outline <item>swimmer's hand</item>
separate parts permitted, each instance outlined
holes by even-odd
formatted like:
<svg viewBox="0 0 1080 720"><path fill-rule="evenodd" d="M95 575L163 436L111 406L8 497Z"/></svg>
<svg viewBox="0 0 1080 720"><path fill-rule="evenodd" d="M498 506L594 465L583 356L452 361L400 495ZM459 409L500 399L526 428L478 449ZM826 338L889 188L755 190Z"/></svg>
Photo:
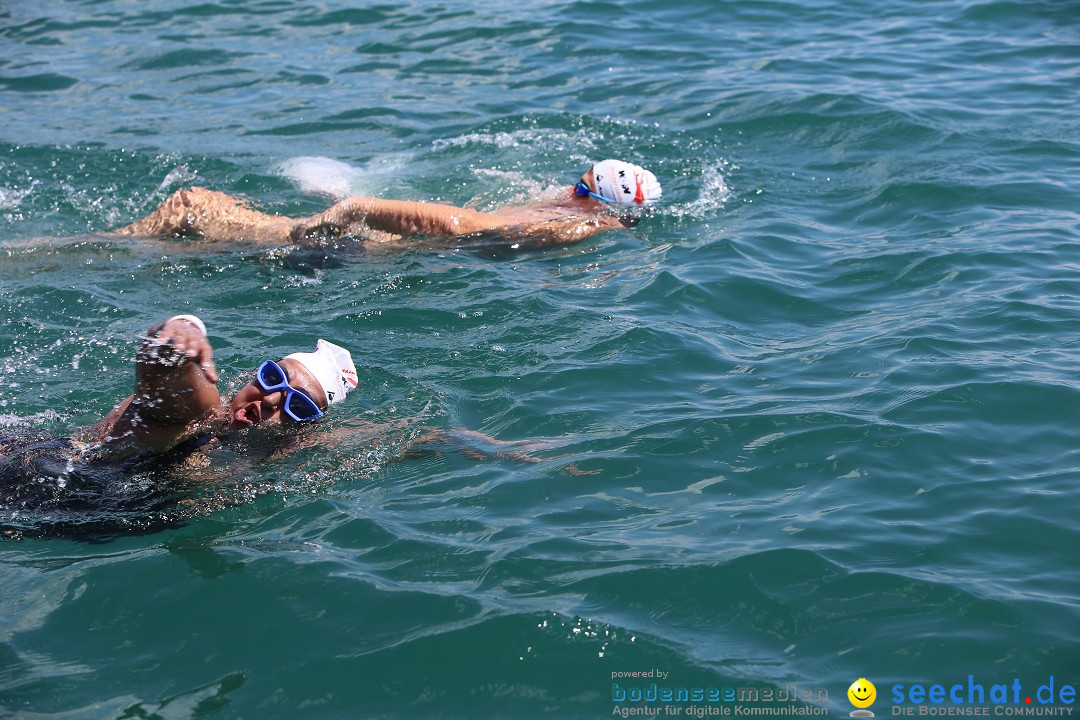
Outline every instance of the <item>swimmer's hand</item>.
<svg viewBox="0 0 1080 720"><path fill-rule="evenodd" d="M290 241L297 244L303 243L306 241L321 238L335 237L339 234L336 226L331 223L320 222L315 218L310 218L296 223L293 227L290 233Z"/></svg>
<svg viewBox="0 0 1080 720"><path fill-rule="evenodd" d="M151 329L148 334L148 345L143 348L147 358L166 365L179 364L184 358L197 365L211 383L217 383L219 378L213 358L213 348L200 328L190 321L181 317L174 317Z"/></svg>
<svg viewBox="0 0 1080 720"><path fill-rule="evenodd" d="M338 237L347 232L349 227L354 224L364 220L374 199L355 197L340 201L325 212L297 221L290 233L291 242L299 243L314 238L331 238Z"/></svg>
<svg viewBox="0 0 1080 720"><path fill-rule="evenodd" d="M617 214L620 223L625 227L630 228L636 227L644 218L649 218L659 214L657 209L652 206L647 206L626 210Z"/></svg>

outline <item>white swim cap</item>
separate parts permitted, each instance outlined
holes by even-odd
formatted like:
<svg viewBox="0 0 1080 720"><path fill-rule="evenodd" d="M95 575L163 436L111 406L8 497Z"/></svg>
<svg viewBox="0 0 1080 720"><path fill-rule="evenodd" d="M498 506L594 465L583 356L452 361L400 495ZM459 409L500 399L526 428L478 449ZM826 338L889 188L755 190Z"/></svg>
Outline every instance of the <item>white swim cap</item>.
<svg viewBox="0 0 1080 720"><path fill-rule="evenodd" d="M608 159L594 165L592 169L597 193L607 199L618 204L631 205L640 205L660 199L662 192L660 183L652 172L634 164L612 159Z"/></svg>
<svg viewBox="0 0 1080 720"><path fill-rule="evenodd" d="M325 393L330 405L343 400L348 392L357 387L358 383L357 372L348 350L320 338L315 351L307 353L292 353L285 358L295 360L303 365L317 379Z"/></svg>

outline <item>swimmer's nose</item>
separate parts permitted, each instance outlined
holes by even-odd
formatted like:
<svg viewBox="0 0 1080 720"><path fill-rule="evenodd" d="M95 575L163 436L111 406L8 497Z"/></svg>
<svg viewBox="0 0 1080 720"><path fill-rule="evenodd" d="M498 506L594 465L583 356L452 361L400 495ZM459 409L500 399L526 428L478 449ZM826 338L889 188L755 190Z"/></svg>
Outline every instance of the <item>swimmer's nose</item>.
<svg viewBox="0 0 1080 720"><path fill-rule="evenodd" d="M261 419L264 420L281 410L285 396L285 390L280 390L265 394L260 409ZM265 412L262 412L263 408L265 408Z"/></svg>

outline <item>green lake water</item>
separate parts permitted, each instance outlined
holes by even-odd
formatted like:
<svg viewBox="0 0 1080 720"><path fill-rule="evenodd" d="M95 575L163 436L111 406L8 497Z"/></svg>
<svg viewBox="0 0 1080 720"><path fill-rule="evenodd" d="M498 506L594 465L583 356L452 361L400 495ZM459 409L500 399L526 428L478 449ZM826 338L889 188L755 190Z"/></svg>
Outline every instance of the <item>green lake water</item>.
<svg viewBox="0 0 1080 720"><path fill-rule="evenodd" d="M847 686L860 677L877 684L877 717L920 704L894 701L894 686L1009 685L1023 693L989 709L1073 710L1059 690L1080 685L1080 442L1080 6L1073 0L925 2L604 1L350 3L225 0L201 3L70 0L0 5L0 430L67 432L98 419L131 390L136 337L152 323L179 312L205 319L226 391L243 384L257 363L329 338L354 350L361 386L315 433L321 444L267 461L251 460L246 443L214 451L197 487L72 519L3 507L0 547L0 718L609 718L620 708L818 707L847 718ZM104 233L146 214L172 190L196 184L238 195L269 212L303 216L328 207L330 191L496 208L575 181L590 164L610 156L646 165L663 183L663 201L639 226L548 251L437 243L385 253L351 240L334 249L263 249L110 238ZM618 702L618 691L656 686L826 692L814 702ZM524 448L535 462L519 462L478 438L406 460L400 454L429 427L477 431ZM1036 691L1052 679L1056 699L1045 705ZM666 676L614 679L612 674L658 670Z"/></svg>

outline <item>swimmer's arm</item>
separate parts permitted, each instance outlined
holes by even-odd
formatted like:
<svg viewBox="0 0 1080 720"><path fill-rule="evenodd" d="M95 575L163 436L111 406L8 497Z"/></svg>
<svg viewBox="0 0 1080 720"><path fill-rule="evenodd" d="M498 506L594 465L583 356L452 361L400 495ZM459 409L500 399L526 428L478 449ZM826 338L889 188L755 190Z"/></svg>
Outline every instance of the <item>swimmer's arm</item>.
<svg viewBox="0 0 1080 720"><path fill-rule="evenodd" d="M607 229L634 226L638 220L632 216L621 217L603 214L577 215L534 222L524 222L510 214L488 214L448 205L361 197L355 197L340 202L326 212L297 223L291 235L296 242L312 235L337 235L349 232L349 227L361 223L370 228L406 237L413 235L458 235L493 234L497 240L511 244L519 243L524 247L543 247L576 243Z"/></svg>
<svg viewBox="0 0 1080 720"><path fill-rule="evenodd" d="M150 328L140 343L136 363L136 388L130 404L136 406L141 420L149 425L168 426L182 426L200 418L221 402L215 383L218 379L211 344L198 326L181 317L174 317Z"/></svg>
<svg viewBox="0 0 1080 720"><path fill-rule="evenodd" d="M176 191L147 217L112 232L122 235L157 238L199 238L206 241L244 243L260 245L283 245L290 242L290 232L298 221L292 218L267 214L254 209L241 199L220 192L198 187Z"/></svg>
<svg viewBox="0 0 1080 720"><path fill-rule="evenodd" d="M611 215L590 215L565 217L536 222L516 224L492 229L491 234L501 243L520 249L533 249L577 243L605 230L631 226L637 222Z"/></svg>
<svg viewBox="0 0 1080 720"><path fill-rule="evenodd" d="M372 229L403 236L422 234L427 235L457 235L478 232L509 224L505 218L454 206L433 203L393 200L365 197L353 197L339 202L325 212L297 223L292 232L292 239L298 241L308 236L323 234L338 235L349 232L350 227L362 224Z"/></svg>

